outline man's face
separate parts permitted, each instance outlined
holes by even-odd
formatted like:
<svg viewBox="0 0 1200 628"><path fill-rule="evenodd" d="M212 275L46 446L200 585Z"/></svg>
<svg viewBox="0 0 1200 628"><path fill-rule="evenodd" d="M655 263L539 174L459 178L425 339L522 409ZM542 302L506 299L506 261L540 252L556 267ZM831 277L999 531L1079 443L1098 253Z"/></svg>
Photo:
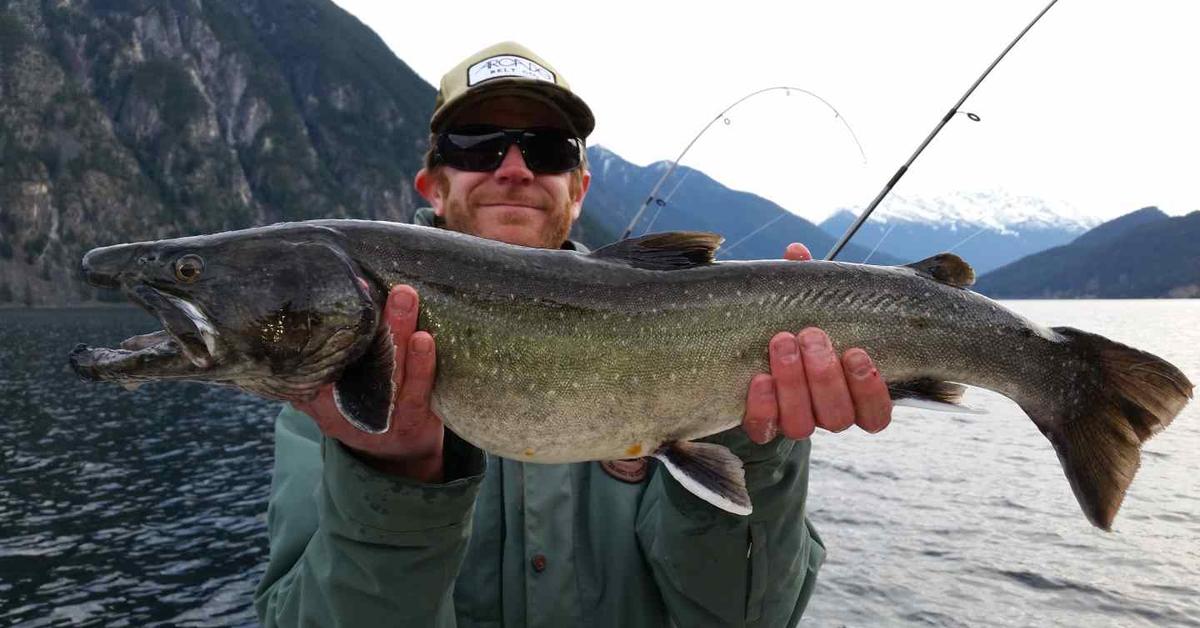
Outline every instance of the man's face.
<svg viewBox="0 0 1200 628"><path fill-rule="evenodd" d="M590 179L590 173L539 174L529 170L516 144L510 146L501 165L491 172L469 172L441 164L430 171L423 169L416 176L416 188L452 230L518 245L557 249L566 239L572 223L578 218ZM541 102L514 96L502 96L486 100L458 114L448 127L484 124L510 128L552 127L567 128L559 111Z"/></svg>

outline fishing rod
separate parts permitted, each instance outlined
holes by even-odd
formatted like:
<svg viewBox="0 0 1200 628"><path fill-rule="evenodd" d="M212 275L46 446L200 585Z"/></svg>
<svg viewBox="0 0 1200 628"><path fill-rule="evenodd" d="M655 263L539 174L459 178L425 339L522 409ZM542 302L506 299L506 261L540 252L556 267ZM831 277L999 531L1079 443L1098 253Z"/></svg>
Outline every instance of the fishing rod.
<svg viewBox="0 0 1200 628"><path fill-rule="evenodd" d="M783 90L789 95L793 91L809 95L818 100L831 110L847 129L854 140L865 163L866 157L858 138L846 120L835 107L827 101L811 91L791 86L775 86L758 90L744 96L725 108L703 127L691 140L671 164L667 170L658 180L624 231L620 239L627 239L651 202L657 202L661 208L665 204L664 200L657 197L658 192L667 179L673 174L681 160L692 147L708 129L719 120L723 120L729 125L728 113L734 108L743 102L760 94L772 91Z"/></svg>
<svg viewBox="0 0 1200 628"><path fill-rule="evenodd" d="M940 121L907 161L901 166L869 205L857 218L834 246L830 250L824 259L833 261L883 199L892 189L926 147L955 114L959 114L959 108L1006 55L1058 0L1051 0L1047 6L1025 27L978 78L975 82ZM975 121L979 120L978 116L968 113L968 117Z"/></svg>

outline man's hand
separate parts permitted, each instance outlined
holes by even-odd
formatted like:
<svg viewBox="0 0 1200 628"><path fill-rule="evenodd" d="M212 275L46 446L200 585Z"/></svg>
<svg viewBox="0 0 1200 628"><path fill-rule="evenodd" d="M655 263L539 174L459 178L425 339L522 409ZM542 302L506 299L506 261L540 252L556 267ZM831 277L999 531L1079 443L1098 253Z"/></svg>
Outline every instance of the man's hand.
<svg viewBox="0 0 1200 628"><path fill-rule="evenodd" d="M357 453L359 458L377 470L428 482L440 482L443 476L443 424L429 407L436 363L434 340L428 332L416 331L420 302L415 290L405 285L398 285L391 290L384 312L384 321L391 330L395 349L396 368L393 375L396 393L389 430L379 435L360 431L347 422L335 405L331 385L323 387L311 402L294 404L297 408L313 418L324 435L338 440Z"/></svg>
<svg viewBox="0 0 1200 628"><path fill-rule="evenodd" d="M796 334L781 331L771 339L769 347L771 374L758 374L751 380L742 427L753 441L762 444L772 440L779 432L790 439L806 439L818 428L839 432L855 424L872 434L883 429L890 423L892 404L886 385L866 352L858 348L847 349L839 359L828 336L818 328L807 328ZM797 261L812 260L811 254L804 245L793 243L786 248L785 259Z"/></svg>

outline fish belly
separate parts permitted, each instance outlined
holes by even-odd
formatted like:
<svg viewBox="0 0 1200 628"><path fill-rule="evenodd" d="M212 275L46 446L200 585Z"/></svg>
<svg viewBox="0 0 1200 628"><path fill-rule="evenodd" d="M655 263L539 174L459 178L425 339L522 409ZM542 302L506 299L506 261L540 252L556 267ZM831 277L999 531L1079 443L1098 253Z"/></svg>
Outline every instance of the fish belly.
<svg viewBox="0 0 1200 628"><path fill-rule="evenodd" d="M422 309L422 326L435 336L438 357L437 378L433 397L434 409L459 436L488 451L515 459L549 463L628 458L649 455L663 442L694 439L740 424L748 382L754 374L767 370L767 343L773 330L747 328L745 321L701 310L622 313L551 307L534 308L500 304L462 304L440 308L426 300Z"/></svg>

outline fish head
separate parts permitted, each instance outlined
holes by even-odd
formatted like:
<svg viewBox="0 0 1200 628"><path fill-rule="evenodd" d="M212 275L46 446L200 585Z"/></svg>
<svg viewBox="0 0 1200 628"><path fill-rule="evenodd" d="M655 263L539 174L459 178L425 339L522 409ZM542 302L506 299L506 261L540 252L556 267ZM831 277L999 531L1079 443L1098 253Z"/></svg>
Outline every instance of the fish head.
<svg viewBox="0 0 1200 628"><path fill-rule="evenodd" d="M315 227L284 229L267 228L99 248L87 253L82 264L83 276L93 285L117 289L158 319L163 330L127 339L117 350L80 345L71 353L71 365L83 379L133 385L156 380L187 380L226 384L275 399L302 400L311 398L322 384L330 382L343 367L363 355L377 331L385 292L365 274L337 242L337 234Z"/></svg>

